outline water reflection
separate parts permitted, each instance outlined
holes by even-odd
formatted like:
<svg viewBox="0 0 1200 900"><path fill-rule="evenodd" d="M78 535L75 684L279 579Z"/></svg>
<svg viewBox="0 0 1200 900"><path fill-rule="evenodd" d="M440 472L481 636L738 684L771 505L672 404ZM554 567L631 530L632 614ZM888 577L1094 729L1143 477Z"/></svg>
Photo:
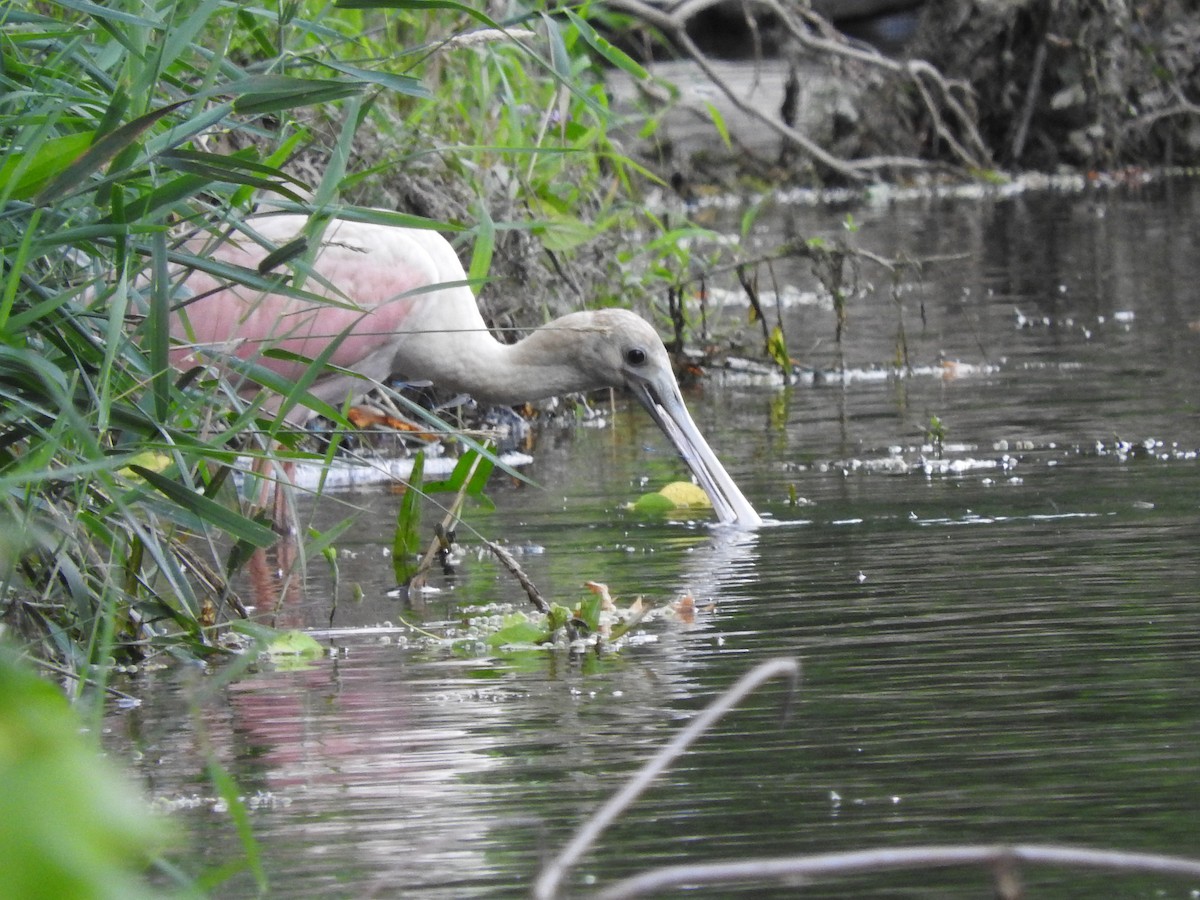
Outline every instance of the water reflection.
<svg viewBox="0 0 1200 900"><path fill-rule="evenodd" d="M879 253L946 256L902 292L903 324L886 283L855 299L844 347L834 348L829 310L800 305L785 312L791 350L827 376L787 388L732 376L687 398L712 447L772 525L752 534L633 518L619 508L647 488L682 476L670 447L642 414L619 414L609 428L544 436L529 472L540 488L497 480L494 512L476 510L468 520L486 537L501 536L545 595L569 606L598 580L624 600L696 598L696 617L654 620L620 653L506 655L429 643L401 621L439 635L457 629L470 608L524 609L525 595L464 530L465 555L420 607L393 599L387 539L398 501L382 491L348 492L312 511L322 529L361 509L361 522L341 540L337 582L325 561L311 560L302 579L277 580L288 553L255 561L257 612L288 626L335 628L328 657L301 671L254 670L188 712L195 673L147 673L134 687L145 707L110 715L111 746L137 763L153 794L174 803L213 862L237 854L237 842L202 773L207 745L249 794L274 892L288 896L523 896L542 857L698 709L760 659L795 654L805 668L799 715L781 727L776 696L755 699L662 779L573 874L574 891L668 862L938 842L1053 841L1194 854L1195 809L1200 808L1200 620L1195 549L1200 538L1200 305L1195 230L1200 190L1173 185L1137 192L856 207L860 240ZM976 873L922 874L807 888L805 896L957 896L987 888ZM1162 884L1050 874L1029 879L1039 896L1150 895ZM799 235L840 234L843 210L781 209ZM915 370L908 379L876 376L903 338ZM780 265L777 277L809 290L811 273ZM255 893L248 877L229 884L226 897ZM946 426L939 446L928 435L931 415Z"/></svg>

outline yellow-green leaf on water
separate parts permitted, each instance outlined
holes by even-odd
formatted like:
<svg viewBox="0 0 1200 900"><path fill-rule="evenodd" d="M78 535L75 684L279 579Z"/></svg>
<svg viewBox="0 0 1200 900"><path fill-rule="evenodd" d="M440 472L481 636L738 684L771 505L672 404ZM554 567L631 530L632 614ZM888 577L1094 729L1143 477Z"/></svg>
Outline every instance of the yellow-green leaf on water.
<svg viewBox="0 0 1200 900"><path fill-rule="evenodd" d="M316 639L301 631L292 630L282 633L268 644L264 651L269 657L277 660L284 657L294 657L306 660L315 660L324 657L324 648Z"/></svg>
<svg viewBox="0 0 1200 900"><path fill-rule="evenodd" d="M663 487L658 493L672 501L677 508L712 508L710 499L702 488L690 482L673 482Z"/></svg>
<svg viewBox="0 0 1200 900"><path fill-rule="evenodd" d="M711 502L706 493L698 486L689 482L672 482L658 491L643 495L629 507L635 512L648 515L662 515L682 510L711 508Z"/></svg>

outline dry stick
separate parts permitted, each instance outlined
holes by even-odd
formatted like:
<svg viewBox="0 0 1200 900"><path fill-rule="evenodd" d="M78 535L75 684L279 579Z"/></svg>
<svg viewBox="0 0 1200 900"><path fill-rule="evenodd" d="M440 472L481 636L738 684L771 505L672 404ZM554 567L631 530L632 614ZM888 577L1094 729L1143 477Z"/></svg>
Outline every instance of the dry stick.
<svg viewBox="0 0 1200 900"><path fill-rule="evenodd" d="M1044 35L1035 52L1031 75L1017 130L1014 135L1009 156L1009 164L1016 166L1023 152L1030 124L1041 88L1047 51L1047 42Z"/></svg>
<svg viewBox="0 0 1200 900"><path fill-rule="evenodd" d="M623 900L665 890L673 887L772 881L787 882L806 879L919 868L935 868L964 865L984 865L994 867L1004 884L1018 863L1081 867L1115 872L1156 874L1190 878L1200 877L1200 861L1165 855L1049 845L978 846L968 845L932 845L777 858L766 858L707 864L668 866L622 880L597 894L598 900Z"/></svg>
<svg viewBox="0 0 1200 900"><path fill-rule="evenodd" d="M550 611L550 606L510 553L503 547L491 541L484 539L483 543L497 558L506 569L515 577L525 590L531 602L539 612L547 615Z"/></svg>
<svg viewBox="0 0 1200 900"><path fill-rule="evenodd" d="M759 294L757 288L757 277L752 278L748 275L744 264L736 267L736 274L740 284L747 297L749 305L760 322L762 327L764 344L763 349L765 354L770 355L770 334L765 315L762 309Z"/></svg>
<svg viewBox="0 0 1200 900"><path fill-rule="evenodd" d="M800 665L794 658L782 658L765 662L751 670L707 707L654 756L578 830L569 843L543 869L534 886L533 896L539 900L556 897L565 874L595 842L601 833L635 800L645 791L656 777L687 750L689 746L746 697L767 681L784 676L790 683L789 704L800 678Z"/></svg>
<svg viewBox="0 0 1200 900"><path fill-rule="evenodd" d="M477 454L463 481L462 485L435 532L435 536L420 563L416 572L408 583L409 591L418 590L424 586L427 574L437 554L449 548L452 542L450 536L464 504L468 488L483 457Z"/></svg>
<svg viewBox="0 0 1200 900"><path fill-rule="evenodd" d="M979 168L991 156L974 122L974 117L952 95L956 87L969 95L971 90L966 83L955 80L946 80L936 68L924 60L897 61L885 56L873 47L855 45L842 38L818 37L796 26L794 21L784 15L776 0L757 0L773 10L794 38L804 46L828 55L840 56L899 75L904 74L914 83L921 95L940 135L955 147L964 163ZM936 105L921 81L922 74L937 85L942 101L954 116L977 155L973 156L958 144L943 127ZM836 30L824 19L815 13L801 11L800 17L819 27L826 34L837 34Z"/></svg>
<svg viewBox="0 0 1200 900"><path fill-rule="evenodd" d="M699 275L682 278L678 284L685 285L698 281L703 285L703 279L732 272L736 273L739 268L764 264L770 265L775 260L797 257L814 260L825 251L813 248L801 240L786 243L770 251L707 269ZM869 250L858 247L843 247L847 254L876 264L891 273L904 268L919 268L923 266L958 262L972 258L970 253L932 255L910 259L906 258L890 259Z"/></svg>
<svg viewBox="0 0 1200 900"><path fill-rule="evenodd" d="M784 319L783 314L784 308L782 294L779 282L772 263L769 259L766 263L767 269L771 282L775 297L776 325L782 335L783 333L786 342L786 334L784 331Z"/></svg>
<svg viewBox="0 0 1200 900"><path fill-rule="evenodd" d="M1167 107L1147 113L1129 121L1122 126L1121 132L1122 136L1133 130L1143 130L1154 124L1161 119L1174 116L1185 115L1191 116L1200 115L1200 106L1188 100L1177 85L1171 85L1170 90L1177 102L1174 106Z"/></svg>
<svg viewBox="0 0 1200 900"><path fill-rule="evenodd" d="M32 663L38 667L66 679L70 679L88 685L97 686L96 680L69 670L45 660L31 658ZM110 696L125 701L138 702L134 696L123 692L108 685L104 685L102 690Z"/></svg>
<svg viewBox="0 0 1200 900"><path fill-rule="evenodd" d="M409 582L409 589L414 590L423 587L428 570L437 554L450 546L450 534L465 501L467 491L482 456L477 456L465 478L463 485L442 520L436 534L418 568L417 572ZM482 542L517 580L521 584L534 607L541 613L546 614L550 612L550 607L531 580L508 551L494 542L481 538Z"/></svg>
<svg viewBox="0 0 1200 900"><path fill-rule="evenodd" d="M952 100L945 82L939 72L931 65L922 61L914 60L909 63L908 70L911 76L911 82L921 97L930 116L936 132L941 139L948 144L962 163L975 168L983 168L988 157L985 151L981 157L973 156L944 124L943 117L938 110L938 106L921 76L927 76L940 86L943 99L953 109L958 106ZM962 112L958 117L960 121L964 121L966 113Z"/></svg>
<svg viewBox="0 0 1200 900"><path fill-rule="evenodd" d="M705 75L726 97L738 110L765 125L812 157L850 180L860 181L865 180L861 164L849 164L828 153L805 136L747 103L718 75L709 59L692 40L685 28L686 17L678 14L668 14L638 0L612 0L610 6L632 14L658 28L669 35L699 67Z"/></svg>

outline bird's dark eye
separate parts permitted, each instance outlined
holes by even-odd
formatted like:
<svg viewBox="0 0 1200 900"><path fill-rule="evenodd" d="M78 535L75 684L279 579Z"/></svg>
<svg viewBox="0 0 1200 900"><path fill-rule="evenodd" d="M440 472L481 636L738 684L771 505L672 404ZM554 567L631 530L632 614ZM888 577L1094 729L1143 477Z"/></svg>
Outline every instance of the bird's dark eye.
<svg viewBox="0 0 1200 900"><path fill-rule="evenodd" d="M640 348L635 347L628 349L625 353L625 359L627 364L636 367L642 366L646 362L647 358L646 352Z"/></svg>

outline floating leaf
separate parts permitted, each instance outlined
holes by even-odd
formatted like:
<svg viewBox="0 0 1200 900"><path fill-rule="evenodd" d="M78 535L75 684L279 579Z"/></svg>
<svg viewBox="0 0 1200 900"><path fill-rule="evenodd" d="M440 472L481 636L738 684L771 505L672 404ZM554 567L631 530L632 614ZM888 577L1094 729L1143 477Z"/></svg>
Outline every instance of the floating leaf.
<svg viewBox="0 0 1200 900"><path fill-rule="evenodd" d="M504 617L502 627L487 638L487 644L493 648L497 648L508 645L531 644L543 642L549 635L547 628L543 625L538 625L527 618L524 614L515 613Z"/></svg>
<svg viewBox="0 0 1200 900"><path fill-rule="evenodd" d="M690 482L674 482L665 486L659 491L646 494L629 506L634 512L646 515L667 515L681 510L712 509L711 501L703 489Z"/></svg>
<svg viewBox="0 0 1200 900"><path fill-rule="evenodd" d="M663 487L658 493L670 500L678 508L690 507L701 508L712 508L711 500L703 489L691 482L673 482Z"/></svg>
<svg viewBox="0 0 1200 900"><path fill-rule="evenodd" d="M654 515L672 512L677 508L674 502L659 492L652 492L644 495L632 504L632 508L635 512Z"/></svg>
<svg viewBox="0 0 1200 900"><path fill-rule="evenodd" d="M315 660L323 658L325 654L324 648L316 639L302 631L292 630L278 634L262 651L273 660L282 657L294 657L306 660Z"/></svg>

